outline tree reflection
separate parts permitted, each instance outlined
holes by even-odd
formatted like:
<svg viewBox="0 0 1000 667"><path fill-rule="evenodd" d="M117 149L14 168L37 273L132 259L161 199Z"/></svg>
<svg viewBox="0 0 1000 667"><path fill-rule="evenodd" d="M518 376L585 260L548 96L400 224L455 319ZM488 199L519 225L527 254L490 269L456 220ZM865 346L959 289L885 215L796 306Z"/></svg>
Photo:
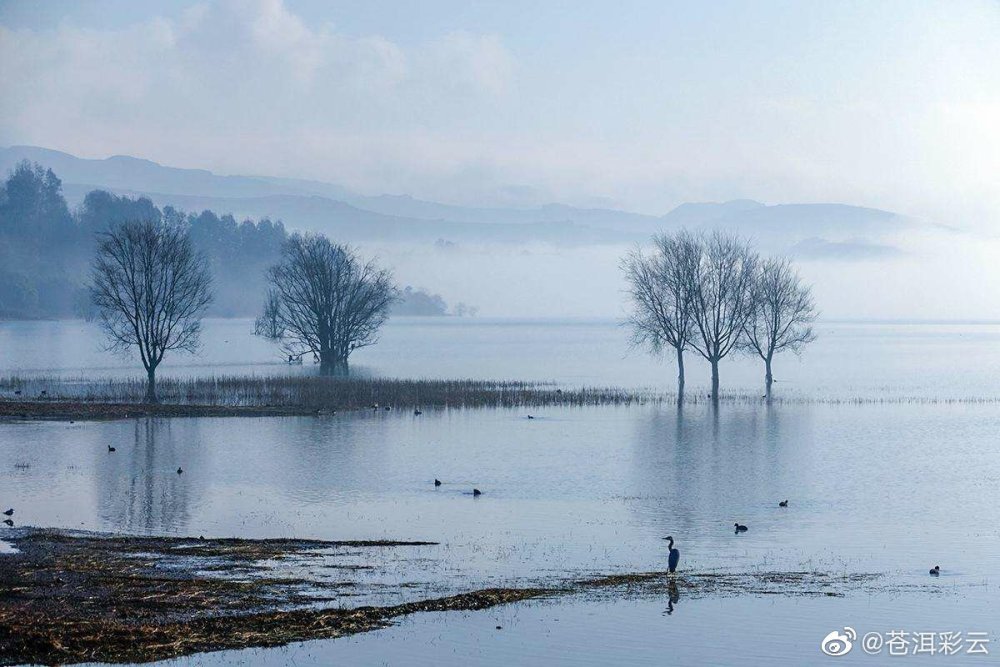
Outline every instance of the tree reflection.
<svg viewBox="0 0 1000 667"><path fill-rule="evenodd" d="M191 484L190 469L183 476L176 473L180 458L170 431L170 421L143 417L131 423L131 437L123 433L120 441L114 442L117 452L109 458L108 465L100 466L96 476L100 489L101 506L99 511L103 522L121 531L142 533L175 532L188 526Z"/></svg>

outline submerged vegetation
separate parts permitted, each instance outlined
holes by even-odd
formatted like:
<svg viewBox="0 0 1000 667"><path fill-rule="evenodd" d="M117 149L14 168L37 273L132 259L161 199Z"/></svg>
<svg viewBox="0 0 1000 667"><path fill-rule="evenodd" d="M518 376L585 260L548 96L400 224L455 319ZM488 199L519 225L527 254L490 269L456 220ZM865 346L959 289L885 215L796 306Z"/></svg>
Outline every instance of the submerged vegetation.
<svg viewBox="0 0 1000 667"><path fill-rule="evenodd" d="M218 416L269 416L320 415L353 410L417 410L423 408L536 408L566 406L624 406L678 403L677 393L617 387L562 388L553 383L517 381L457 379L449 380L311 376L225 376L205 378L165 378L157 381L158 404L144 403L147 384L143 378L125 378L96 380L13 376L0 379L0 418L101 419L146 416L185 417ZM881 405L908 404L1000 404L1000 396L932 397L897 395L823 397L785 394L770 401L775 404ZM721 392L717 402L741 405L758 405L767 401L759 393ZM683 405L714 405L716 401L703 392L687 392L683 397Z"/></svg>
<svg viewBox="0 0 1000 667"><path fill-rule="evenodd" d="M476 610L509 603L568 594L641 595L666 596L672 606L681 599L746 595L840 596L857 591L885 590L878 574L843 575L820 572L692 572L674 576L664 572L624 573L583 578L561 577L523 587L489 588L384 606L350 606L352 583L276 576L271 564L322 551L352 550L376 562L386 548L435 548L435 542L264 540L110 536L91 533L20 529L7 537L17 551L0 557L0 664L150 661L214 650L283 645L295 641L339 637L385 627L399 617L426 611Z"/></svg>

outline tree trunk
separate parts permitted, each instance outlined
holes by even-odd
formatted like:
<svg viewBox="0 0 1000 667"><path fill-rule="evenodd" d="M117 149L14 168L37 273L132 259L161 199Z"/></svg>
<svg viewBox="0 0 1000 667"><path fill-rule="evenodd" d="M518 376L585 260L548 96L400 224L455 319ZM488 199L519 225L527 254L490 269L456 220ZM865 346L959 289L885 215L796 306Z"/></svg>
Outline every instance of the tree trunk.
<svg viewBox="0 0 1000 667"><path fill-rule="evenodd" d="M677 399L678 405L682 405L685 386L685 375L683 357L683 351L681 347L676 348L678 372L678 380Z"/></svg>
<svg viewBox="0 0 1000 667"><path fill-rule="evenodd" d="M719 371L718 369L719 359L711 359L712 379L711 396L713 403L717 404L719 400Z"/></svg>
<svg viewBox="0 0 1000 667"><path fill-rule="evenodd" d="M332 350L320 350L320 371L321 375L332 376L346 376L348 373L348 366L347 359Z"/></svg>
<svg viewBox="0 0 1000 667"><path fill-rule="evenodd" d="M145 399L146 403L154 404L157 403L156 388L155 367L147 368L147 389Z"/></svg>
<svg viewBox="0 0 1000 667"><path fill-rule="evenodd" d="M768 403L770 403L772 398L772 389L773 379L771 365L772 360L770 356L765 358L765 398Z"/></svg>

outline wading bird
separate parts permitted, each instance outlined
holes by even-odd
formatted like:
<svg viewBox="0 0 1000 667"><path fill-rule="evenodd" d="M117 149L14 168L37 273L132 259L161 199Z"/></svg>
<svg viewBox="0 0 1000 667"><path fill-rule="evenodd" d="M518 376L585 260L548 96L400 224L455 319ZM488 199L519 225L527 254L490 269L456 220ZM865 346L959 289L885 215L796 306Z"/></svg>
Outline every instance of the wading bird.
<svg viewBox="0 0 1000 667"><path fill-rule="evenodd" d="M674 548L674 539L672 536L668 536L664 539L669 541L668 547L669 551L668 560L669 573L675 573L680 557L680 553L678 549Z"/></svg>
<svg viewBox="0 0 1000 667"><path fill-rule="evenodd" d="M15 509L11 508L3 512L3 514L9 517L13 515L14 514L14 510Z"/></svg>

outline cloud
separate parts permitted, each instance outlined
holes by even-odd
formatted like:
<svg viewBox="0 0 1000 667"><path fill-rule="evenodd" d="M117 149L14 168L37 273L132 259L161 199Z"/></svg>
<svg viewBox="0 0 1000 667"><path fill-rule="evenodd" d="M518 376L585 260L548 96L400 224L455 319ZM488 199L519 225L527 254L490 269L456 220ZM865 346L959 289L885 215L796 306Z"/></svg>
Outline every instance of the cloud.
<svg viewBox="0 0 1000 667"><path fill-rule="evenodd" d="M95 30L64 23L51 29L13 30L0 25L0 143L35 143L94 156L116 153L137 154L170 162L216 168L287 173L298 158L300 175L378 179L388 163L428 142L427 136L503 99L513 89L514 61L497 35L454 32L406 48L380 35L348 35L329 24L308 25L280 0L219 0L190 8L174 19L155 18L120 29ZM316 174L322 159L337 166Z"/></svg>
<svg viewBox="0 0 1000 667"><path fill-rule="evenodd" d="M454 10L435 3L383 3L365 11L305 2L300 13L281 0L207 0L172 17L151 17L130 25L80 10L56 25L44 18L27 28L0 27L0 144L37 144L91 157L122 153L224 173L257 173L331 180L366 193L407 193L424 198L486 205L535 199L510 194L524 184L544 197L577 204L600 198L659 215L682 202L749 198L772 202L835 201L885 209L957 226L986 226L999 219L1000 201L993 176L1000 168L1000 81L997 7L979 2L799 6L735 5L725 12L695 3L650 3L641 13L593 2L569 12L543 8L526 15L516 2ZM311 18L323 13L348 17L342 25Z"/></svg>

